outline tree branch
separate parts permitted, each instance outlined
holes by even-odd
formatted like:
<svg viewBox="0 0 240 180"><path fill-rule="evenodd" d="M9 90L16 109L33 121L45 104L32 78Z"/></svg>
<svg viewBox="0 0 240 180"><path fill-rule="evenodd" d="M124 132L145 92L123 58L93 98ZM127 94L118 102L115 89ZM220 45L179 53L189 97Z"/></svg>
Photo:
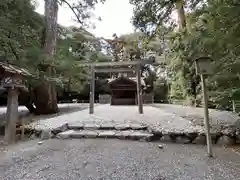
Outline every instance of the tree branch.
<svg viewBox="0 0 240 180"><path fill-rule="evenodd" d="M72 11L76 17L79 23L82 24L83 24L83 21L80 20L79 16L78 16L76 11L75 10L73 6L72 8L72 5L66 0L60 0L60 5L62 5L62 2L66 4L67 4L67 5Z"/></svg>

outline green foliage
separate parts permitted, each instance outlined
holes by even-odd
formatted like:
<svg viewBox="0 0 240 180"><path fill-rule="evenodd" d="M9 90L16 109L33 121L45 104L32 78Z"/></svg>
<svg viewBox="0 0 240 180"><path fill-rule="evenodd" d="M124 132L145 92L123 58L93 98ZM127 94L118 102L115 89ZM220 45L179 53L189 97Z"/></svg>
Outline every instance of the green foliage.
<svg viewBox="0 0 240 180"><path fill-rule="evenodd" d="M54 65L56 72L53 77L47 77L45 72L39 66L44 58L42 51L43 32L45 25L43 17L34 11L35 7L30 0L23 0L19 1L13 0L1 0L0 5L0 55L6 56L8 62L12 63L29 70L33 75L33 77L27 79L30 86L34 86L39 84L39 79L44 77L53 82L58 86L58 89L65 89L78 92L83 91L87 83L88 69L79 68L78 63L82 61L105 61L108 59L101 51L101 45L99 40L83 28L71 27L67 28L59 25L58 30L57 48L56 55L54 59ZM87 23L87 15L97 2L95 1L83 3L81 8L88 6L90 7L84 11L80 12L80 4L74 4L74 2L66 1L76 10L79 18L81 14L85 14L80 19ZM72 51L69 51L70 47Z"/></svg>
<svg viewBox="0 0 240 180"><path fill-rule="evenodd" d="M171 85L169 97L172 99L181 99L189 101L192 104L196 103L201 105L201 90L199 77L195 75L195 70L194 61L196 57L204 55L210 55L214 60L214 71L213 75L209 76L207 83L209 89L210 103L212 107L223 108L228 108L230 99L240 99L240 75L239 77L240 69L239 53L240 37L239 29L240 27L240 14L239 3L236 1L229 0L197 1L185 1L186 6L191 7L191 11L186 14L187 32L178 31L174 30L174 25L165 21L170 18L168 11L172 11L173 5L174 1L161 0L157 1L132 1L135 5L135 11L134 22L136 27L149 31L149 24L154 32L149 34L158 35L157 28L165 26L171 27L164 36L167 43L165 51L168 71L171 75Z"/></svg>
<svg viewBox="0 0 240 180"><path fill-rule="evenodd" d="M61 85L65 87L70 86L71 91L80 92L85 91L88 79L86 78L90 75L89 73L90 71L86 68L78 67L78 64L82 61L107 61L108 59L101 51L101 45L99 40L91 34L82 28L70 27L69 28L61 27L61 38L58 39L57 53L55 62L56 66L57 76L60 77L62 83ZM71 78L70 83L69 78Z"/></svg>
<svg viewBox="0 0 240 180"><path fill-rule="evenodd" d="M161 78L157 79L154 83L154 91L153 89L154 94L154 98L155 102L159 103L160 102L164 102L164 103L168 102L168 96L167 98L168 90L168 85L166 80L164 79L159 79Z"/></svg>
<svg viewBox="0 0 240 180"><path fill-rule="evenodd" d="M31 4L29 0L16 1L14 0L2 0L0 3L0 10L1 8L0 15L0 54L6 56L9 61L14 63L20 65L24 62L28 62L31 57L37 58L39 54L39 48L35 48L40 46L39 41L39 34L41 31L43 24L43 20L38 14L34 12L34 8Z"/></svg>
<svg viewBox="0 0 240 180"><path fill-rule="evenodd" d="M175 21L171 18L172 13L178 8L177 4L182 4L190 10L192 10L196 9L199 5L199 4L203 5L205 1L203 0L130 0L130 3L134 5L135 6L134 10L134 14L133 21L134 26L142 30L142 31L147 32L149 36L150 35L155 34L155 33L160 26L164 26L165 25L174 27L177 25Z"/></svg>
<svg viewBox="0 0 240 180"><path fill-rule="evenodd" d="M236 29L240 27L239 18L239 8L231 1L226 0L224 1L213 1L208 4L208 6L204 6L188 15L188 22L191 23L191 28L188 29L188 34L175 33L171 41L170 46L171 52L169 56L169 66L174 74L174 78L172 82L171 92L171 96L176 97L180 95L182 99L192 98L195 102L200 95L200 91L199 78L195 74L194 60L197 56L206 55L210 55L214 60L214 74L208 78L208 85L210 92L210 100L215 107L222 108L228 106L229 102L232 98L239 98L238 94L239 90L239 50L235 47L238 47L240 42L239 39L239 31Z"/></svg>
<svg viewBox="0 0 240 180"><path fill-rule="evenodd" d="M210 52L215 60L215 71L214 76L210 79L211 91L211 97L212 101L216 102L216 105L220 107L228 105L230 99L235 99L239 100L240 98L239 94L240 90L240 83L239 85L240 77L240 59L239 61L240 53L239 47L240 43L240 33L238 29L240 28L240 13L239 4L235 1L225 0L220 1L216 1L209 3L209 13L205 13L203 17L206 19L206 25L207 29L205 30L207 35L211 37L207 39L208 45Z"/></svg>

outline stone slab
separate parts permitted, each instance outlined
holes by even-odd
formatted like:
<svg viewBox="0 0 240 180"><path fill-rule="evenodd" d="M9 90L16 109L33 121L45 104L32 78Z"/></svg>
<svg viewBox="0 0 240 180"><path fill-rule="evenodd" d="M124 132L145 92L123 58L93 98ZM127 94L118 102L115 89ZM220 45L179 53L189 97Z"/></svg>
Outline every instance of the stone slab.
<svg viewBox="0 0 240 180"><path fill-rule="evenodd" d="M143 130L147 129L147 126L146 126L139 124L130 124L130 128L134 130Z"/></svg>
<svg viewBox="0 0 240 180"><path fill-rule="evenodd" d="M76 131L72 130L69 130L64 132L58 133L56 137L62 139L66 139L70 138L70 134L71 135Z"/></svg>
<svg viewBox="0 0 240 180"><path fill-rule="evenodd" d="M98 136L98 132L96 131L82 130L78 131L74 131L73 133L71 133L70 137L73 138L96 138Z"/></svg>
<svg viewBox="0 0 240 180"><path fill-rule="evenodd" d="M44 140L49 139L53 137L53 135L51 131L52 130L48 130L46 129L41 131L40 139Z"/></svg>
<svg viewBox="0 0 240 180"><path fill-rule="evenodd" d="M112 138L117 137L116 134L118 132L114 131L100 131L98 135L98 137L103 138Z"/></svg>
<svg viewBox="0 0 240 180"><path fill-rule="evenodd" d="M68 129L68 124L66 123L64 124L63 124L60 126L54 129L51 129L51 132L55 135L61 132L67 131Z"/></svg>
<svg viewBox="0 0 240 180"><path fill-rule="evenodd" d="M134 131L126 130L124 131L120 131L116 133L116 136L120 139L126 139L130 137L130 136L133 132Z"/></svg>
<svg viewBox="0 0 240 180"><path fill-rule="evenodd" d="M100 125L100 129L107 130L111 129L115 129L115 127L116 123L104 123Z"/></svg>
<svg viewBox="0 0 240 180"><path fill-rule="evenodd" d="M83 129L84 125L84 123L82 122L76 122L72 123L69 123L68 126L69 129L79 129L77 130Z"/></svg>
<svg viewBox="0 0 240 180"><path fill-rule="evenodd" d="M128 124L117 124L115 127L116 130L126 130L130 128L130 125Z"/></svg>
<svg viewBox="0 0 240 180"><path fill-rule="evenodd" d="M151 141L151 139L154 135L152 133L144 132L135 131L135 132L130 133L128 137L133 140L142 140Z"/></svg>
<svg viewBox="0 0 240 180"><path fill-rule="evenodd" d="M91 123L93 124L84 124L84 125L83 129L86 130L96 130L100 129L100 125L95 123Z"/></svg>

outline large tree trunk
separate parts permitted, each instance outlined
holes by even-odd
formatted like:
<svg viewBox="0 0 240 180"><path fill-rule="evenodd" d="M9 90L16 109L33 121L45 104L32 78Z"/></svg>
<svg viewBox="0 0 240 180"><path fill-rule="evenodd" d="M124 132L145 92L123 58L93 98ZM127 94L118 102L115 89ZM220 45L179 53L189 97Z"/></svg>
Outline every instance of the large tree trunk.
<svg viewBox="0 0 240 180"><path fill-rule="evenodd" d="M181 30L185 28L186 28L186 20L184 8L185 2L185 0L177 0L176 3L176 8L178 16L178 21L179 29Z"/></svg>
<svg viewBox="0 0 240 180"><path fill-rule="evenodd" d="M43 50L45 57L43 65L43 68L46 73L48 77L53 77L55 73L54 64L54 60L56 52L57 38L57 25L58 5L57 0L45 0L45 15L46 27L45 38L43 46ZM36 87L35 92L35 99L34 97L35 102L34 103L36 107L36 113L39 114L49 114L58 112L57 100L57 96L56 89L54 84L44 79L40 86Z"/></svg>
<svg viewBox="0 0 240 180"><path fill-rule="evenodd" d="M178 16L178 20L179 30L182 31L182 29L185 33L187 32L187 28L186 17L184 8L185 2L185 0L177 0L176 3L176 8ZM192 75L187 79L184 79L188 82L191 82L187 84L190 88L190 92L189 90L188 95L192 97L193 99L193 101L191 105L195 105L196 107L197 90L198 89L196 89L199 82L194 75L195 71L194 71ZM189 61L188 63L190 63ZM189 67L190 69L190 66Z"/></svg>

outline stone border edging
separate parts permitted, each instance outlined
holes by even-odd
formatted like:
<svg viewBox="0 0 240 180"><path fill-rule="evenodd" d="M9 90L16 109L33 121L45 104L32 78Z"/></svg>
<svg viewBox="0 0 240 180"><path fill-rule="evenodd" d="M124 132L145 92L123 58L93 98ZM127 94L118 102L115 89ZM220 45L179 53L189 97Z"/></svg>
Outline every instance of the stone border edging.
<svg viewBox="0 0 240 180"><path fill-rule="evenodd" d="M140 132L148 133L153 135L147 138L147 141L154 141L171 142L183 144L201 144L206 145L206 138L204 133L192 132L184 132L180 133L172 132L167 132L155 131L155 130L142 125L138 125L138 127L132 127L128 125L118 126L114 127L110 125L102 126L93 126L95 127L87 126L86 128L83 126L73 126L66 123L61 126L57 128L53 129L39 130L34 130L28 127L28 130L34 131L34 134L42 139L54 138L61 133L66 132L70 130L87 130L91 132L98 131L117 131L122 132L131 131L136 134L133 136L129 135L120 136L116 136L112 133L111 137L108 135L105 137L103 133L101 136L94 134L88 136L77 134L78 138L82 137L89 138L113 138L123 139L140 140L144 140L140 138L142 136ZM224 145L232 145L238 143L240 140L240 131L237 131L233 134L232 132L229 134L221 132L216 132L211 134L213 144ZM138 135L137 137L137 133L139 133ZM75 138L77 137L72 137Z"/></svg>
<svg viewBox="0 0 240 180"><path fill-rule="evenodd" d="M180 143L189 144L206 144L206 138L205 133L191 132L192 133L184 132L180 133L172 132L163 132L151 130L149 131L159 138L161 138L161 140ZM236 134L224 134L221 132L217 132L215 133L211 133L212 144L227 145L232 145L237 144L240 140L240 136Z"/></svg>
<svg viewBox="0 0 240 180"><path fill-rule="evenodd" d="M113 138L124 140L134 140L147 141L151 141L154 135L153 134L146 131L140 131L126 130L122 131L118 130L110 130L112 131L101 130L95 131L97 130L79 130L77 131L73 130L69 130L58 134L56 137L56 138L63 139L69 139L74 138L72 139L91 138L102 138L106 139Z"/></svg>

